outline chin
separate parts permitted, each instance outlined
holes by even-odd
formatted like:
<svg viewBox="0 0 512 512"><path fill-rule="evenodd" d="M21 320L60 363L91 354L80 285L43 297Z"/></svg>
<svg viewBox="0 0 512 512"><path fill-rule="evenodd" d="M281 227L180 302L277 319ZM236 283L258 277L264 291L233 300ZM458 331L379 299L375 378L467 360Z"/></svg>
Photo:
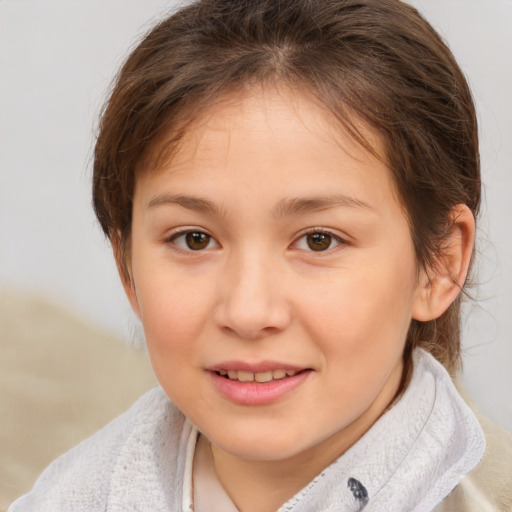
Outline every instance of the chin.
<svg viewBox="0 0 512 512"><path fill-rule="evenodd" d="M282 434L284 435L276 436L276 428L266 431L259 430L252 435L246 431L240 436L240 430L233 432L224 431L224 435L220 438L213 436L209 440L222 450L235 457L247 460L258 461L283 461L291 458L307 450L312 446L305 443L303 436L297 435L290 435L290 431Z"/></svg>

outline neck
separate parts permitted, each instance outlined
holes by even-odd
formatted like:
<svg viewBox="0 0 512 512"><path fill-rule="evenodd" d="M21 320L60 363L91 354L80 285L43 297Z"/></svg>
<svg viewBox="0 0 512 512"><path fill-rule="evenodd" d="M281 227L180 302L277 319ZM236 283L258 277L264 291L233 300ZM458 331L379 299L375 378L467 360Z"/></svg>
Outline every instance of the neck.
<svg viewBox="0 0 512 512"><path fill-rule="evenodd" d="M310 482L322 468L318 469L316 464L311 464L311 460L304 454L286 460L272 461L261 461L247 460L234 456L213 445L212 450L215 469L219 481L240 512L273 512Z"/></svg>
<svg viewBox="0 0 512 512"><path fill-rule="evenodd" d="M248 459L234 455L212 444L212 453L215 470L220 483L240 512L273 512L291 498L361 438L383 413L392 401L398 391L403 367L399 364L393 371L383 389L366 411L353 422L310 448L281 459L267 460Z"/></svg>
<svg viewBox="0 0 512 512"><path fill-rule="evenodd" d="M358 420L325 440L309 449L284 459L276 460L259 460L245 459L231 454L212 444L212 452L215 470L220 483L240 512L274 512L296 494L362 437L383 412L389 402L383 403L378 399Z"/></svg>

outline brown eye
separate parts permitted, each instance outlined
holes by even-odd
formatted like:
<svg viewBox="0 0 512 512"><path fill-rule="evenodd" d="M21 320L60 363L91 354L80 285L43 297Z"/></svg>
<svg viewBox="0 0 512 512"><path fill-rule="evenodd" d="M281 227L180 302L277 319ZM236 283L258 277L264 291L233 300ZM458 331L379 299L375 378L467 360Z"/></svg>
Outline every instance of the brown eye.
<svg viewBox="0 0 512 512"><path fill-rule="evenodd" d="M219 249L220 247L219 243L210 235L202 231L188 230L183 229L183 230L171 236L166 242L170 247L175 249L179 252L186 252L207 250L207 251Z"/></svg>
<svg viewBox="0 0 512 512"><path fill-rule="evenodd" d="M201 250L207 248L210 242L211 238L210 236L202 232L196 232L192 231L185 234L185 240L187 248L194 250Z"/></svg>
<svg viewBox="0 0 512 512"><path fill-rule="evenodd" d="M314 251L324 251L330 248L332 243L332 236L327 233L318 232L316 233L311 233L307 235L307 244L310 249Z"/></svg>

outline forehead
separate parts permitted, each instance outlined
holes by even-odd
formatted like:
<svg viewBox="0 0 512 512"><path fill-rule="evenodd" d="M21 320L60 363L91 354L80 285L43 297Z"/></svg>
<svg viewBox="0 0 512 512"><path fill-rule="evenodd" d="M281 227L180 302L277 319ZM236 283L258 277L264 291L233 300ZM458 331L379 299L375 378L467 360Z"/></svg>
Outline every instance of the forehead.
<svg viewBox="0 0 512 512"><path fill-rule="evenodd" d="M306 153L308 149L314 150L317 157L321 160L320 148L330 146L344 152L355 160L366 161L373 157L386 167L386 160L381 137L354 115L348 119L349 130L334 114L305 90L283 86L255 86L227 93L205 108L201 106L182 110L169 128L155 140L145 161L139 167L140 174L172 168L176 172L190 164L213 155L220 156L223 151L227 155L238 143L243 142L248 150L250 146L260 155L270 153L269 148L281 147L283 153L288 149ZM309 143L300 145L305 139Z"/></svg>
<svg viewBox="0 0 512 512"><path fill-rule="evenodd" d="M310 187L324 175L330 173L338 178L345 177L358 178L359 188L382 188L382 182L389 186L390 176L383 154L380 138L361 123L357 123L357 128L371 147L371 152L352 137L331 112L307 95L290 88L270 88L256 87L249 90L226 95L187 124L176 144L168 144L177 131L171 129L154 149L156 166L142 173L137 188L151 176L163 178L149 181L185 186L197 187L202 183L209 189L222 187L223 181L228 190L239 181L242 189L250 174L264 176L265 170L272 169L272 175L279 175L278 185L284 185L290 194L300 191L303 180ZM268 186L277 184L273 179Z"/></svg>

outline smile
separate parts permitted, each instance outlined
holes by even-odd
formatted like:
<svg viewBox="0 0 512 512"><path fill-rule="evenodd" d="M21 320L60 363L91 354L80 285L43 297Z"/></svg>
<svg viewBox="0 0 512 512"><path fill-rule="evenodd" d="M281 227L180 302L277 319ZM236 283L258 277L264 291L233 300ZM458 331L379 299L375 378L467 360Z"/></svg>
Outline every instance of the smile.
<svg viewBox="0 0 512 512"><path fill-rule="evenodd" d="M216 367L210 368L208 372L211 377L214 387L224 399L236 404L245 406L268 405L284 399L298 388L302 387L314 371L310 368L293 367L289 365L269 362L252 365L239 362L231 362L229 363L222 363Z"/></svg>
<svg viewBox="0 0 512 512"><path fill-rule="evenodd" d="M230 380L242 382L249 382L266 383L275 380L279 380L295 376L300 370L294 370L277 369L261 372L254 372L238 370L220 370L215 373Z"/></svg>

